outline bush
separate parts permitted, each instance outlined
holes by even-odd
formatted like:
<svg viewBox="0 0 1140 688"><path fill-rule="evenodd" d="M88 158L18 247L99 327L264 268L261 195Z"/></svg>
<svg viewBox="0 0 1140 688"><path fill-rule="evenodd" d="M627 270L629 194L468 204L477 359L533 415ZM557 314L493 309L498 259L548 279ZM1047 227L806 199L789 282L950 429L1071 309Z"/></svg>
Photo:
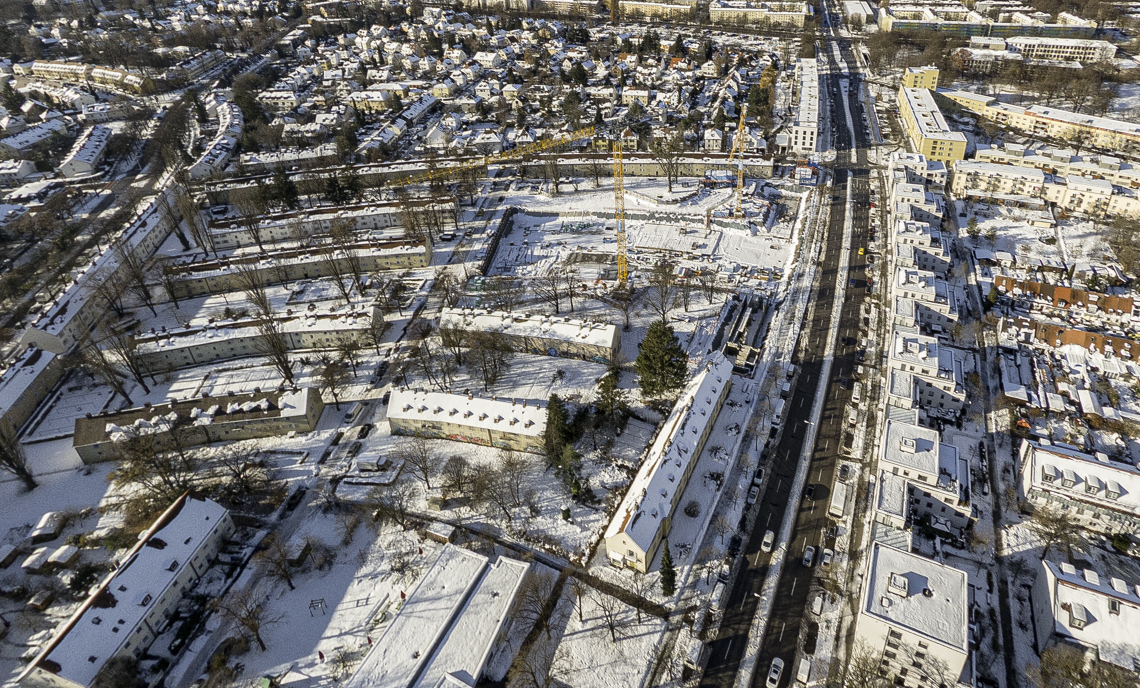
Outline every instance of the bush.
<svg viewBox="0 0 1140 688"><path fill-rule="evenodd" d="M1131 538L1126 533L1118 533L1113 535L1111 540L1113 548L1122 553L1128 553L1132 544Z"/></svg>
<svg viewBox="0 0 1140 688"><path fill-rule="evenodd" d="M684 513L691 518L696 518L701 514L700 504L695 500L691 500L684 506Z"/></svg>

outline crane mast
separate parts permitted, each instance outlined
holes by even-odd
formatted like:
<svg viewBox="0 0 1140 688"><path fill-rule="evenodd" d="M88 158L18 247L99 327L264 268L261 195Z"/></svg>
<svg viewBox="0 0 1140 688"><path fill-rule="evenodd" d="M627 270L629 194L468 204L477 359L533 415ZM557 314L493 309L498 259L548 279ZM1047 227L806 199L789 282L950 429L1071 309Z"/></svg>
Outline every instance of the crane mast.
<svg viewBox="0 0 1140 688"><path fill-rule="evenodd" d="M743 184L744 180L744 169L742 156L737 155L742 153L745 122L747 111L747 103L742 107L737 129L733 141L733 145L730 154L729 163L736 162L737 170L737 180L735 192L735 211L734 216L738 218L743 216L742 209Z"/></svg>
<svg viewBox="0 0 1140 688"><path fill-rule="evenodd" d="M618 285L624 287L628 278L628 270L626 250L626 237L625 214L623 151L622 141L618 140L613 143L613 169L615 208L617 253Z"/></svg>

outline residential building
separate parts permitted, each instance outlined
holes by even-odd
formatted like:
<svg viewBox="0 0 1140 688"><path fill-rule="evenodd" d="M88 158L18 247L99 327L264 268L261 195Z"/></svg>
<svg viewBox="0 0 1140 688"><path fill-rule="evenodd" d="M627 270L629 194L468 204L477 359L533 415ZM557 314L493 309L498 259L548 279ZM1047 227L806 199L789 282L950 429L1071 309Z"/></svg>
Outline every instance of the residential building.
<svg viewBox="0 0 1140 688"><path fill-rule="evenodd" d="M816 153L819 124L819 81L817 60L813 58L799 58L796 64L798 95L798 105L795 119L792 124L790 147L792 154L809 155Z"/></svg>
<svg viewBox="0 0 1140 688"><path fill-rule="evenodd" d="M240 107L233 103L222 101L215 107L218 123L216 133L203 152L188 169L189 177L194 180L202 179L223 171L231 158L244 129L244 120Z"/></svg>
<svg viewBox="0 0 1140 688"><path fill-rule="evenodd" d="M1110 295L1061 285L1017 279L1004 275L995 275L993 283L995 289L1002 295L1007 296L1014 305L1031 313L1039 313L1051 317L1070 319L1074 318L1095 324L1100 323L1119 327L1133 320L1138 304L1132 297Z"/></svg>
<svg viewBox="0 0 1140 688"><path fill-rule="evenodd" d="M17 186L24 183L28 178L36 173L36 168L34 163L28 160L17 160L6 160L0 161L0 185L7 186Z"/></svg>
<svg viewBox="0 0 1140 688"><path fill-rule="evenodd" d="M974 161L957 161L954 166L952 190L958 198L1000 202L1006 205L1033 208L1053 207L1071 213L1096 217L1140 217L1140 190L1116 185L1106 179L1089 176L1056 176L1035 168Z"/></svg>
<svg viewBox="0 0 1140 688"><path fill-rule="evenodd" d="M1003 320L999 327L999 341L1002 346L1016 348L1018 344L1024 344L1037 349L1049 351L1067 346L1074 345L1086 351L1104 356L1111 360L1118 358L1125 361L1131 361L1140 357L1140 343L1126 337L1109 335L1080 329L1067 324L1061 325L1025 318L1016 317ZM1080 322L1082 311L1072 308L1069 312ZM1116 317L1123 316L1117 312Z"/></svg>
<svg viewBox="0 0 1140 688"><path fill-rule="evenodd" d="M900 183L894 185L891 191L891 202L896 221L904 221L911 220L925 223L935 226L940 226L946 211L945 200L942 195L927 190L923 184L904 184Z"/></svg>
<svg viewBox="0 0 1140 688"><path fill-rule="evenodd" d="M451 201L439 202L430 201L378 202L329 206L261 214L256 231L252 233L240 218L224 217L209 221L207 226L213 246L220 250L257 246L257 238L264 244L301 240L326 235L334 225L348 226L356 232L370 233L372 238L402 237L403 231L380 232L401 227L400 208L409 204L417 208L435 208L450 214L454 205Z"/></svg>
<svg viewBox="0 0 1140 688"><path fill-rule="evenodd" d="M919 303L933 313L933 320L926 323L936 327L936 331L947 330L958 322L959 314L957 302L952 285L937 276L932 272L898 266L895 271L895 278L891 286L891 300L908 299Z"/></svg>
<svg viewBox="0 0 1140 688"><path fill-rule="evenodd" d="M1103 150L1134 158L1140 155L1140 123L1130 122L1068 111L1049 106L1036 105L1025 107L1000 102L995 98L963 91L939 89L938 93L983 118L1037 138L1049 138L1057 141L1078 142L1084 147Z"/></svg>
<svg viewBox="0 0 1140 688"><path fill-rule="evenodd" d="M899 183L923 185L932 192L943 193L947 180L947 165L940 161L927 160L922 154L897 151L892 153L889 165L891 187Z"/></svg>
<svg viewBox="0 0 1140 688"><path fill-rule="evenodd" d="M1035 36L1070 38L1092 38L1097 30L1096 22L1082 19L1065 13L1059 13L1056 23L1048 23L1044 20L1028 16L1020 12L1015 12L1004 21L995 21L957 2L949 1L933 5L911 3L892 5L879 11L879 28L884 31L894 31L908 33L939 32L948 35L963 37L980 36L998 37Z"/></svg>
<svg viewBox="0 0 1140 688"><path fill-rule="evenodd" d="M500 555L492 564L488 557L447 543L414 589L402 600L393 619L346 682L346 688L445 688L474 685L483 678L488 663L511 629L511 620L517 609L518 594L529 571L529 564Z"/></svg>
<svg viewBox="0 0 1140 688"><path fill-rule="evenodd" d="M313 388L302 388L298 390L261 392L176 401L76 418L72 445L84 463L89 464L121 458L117 447L135 438L150 437L161 447L183 448L221 441L233 441L314 431L324 407L320 391Z"/></svg>
<svg viewBox="0 0 1140 688"><path fill-rule="evenodd" d="M137 336L133 339L140 368L149 373L163 372L229 359L264 356L263 339L257 319L244 318L239 320L216 322L205 325L180 327ZM345 341L353 341L363 347L374 347L378 335L384 331L384 312L377 306L328 311L310 310L294 312L290 309L273 317L287 351L332 350Z"/></svg>
<svg viewBox="0 0 1140 688"><path fill-rule="evenodd" d="M802 28L807 17L813 14L812 5L801 2L762 2L751 0L711 0L708 9L710 22L716 24L730 24L772 26L788 26Z"/></svg>
<svg viewBox="0 0 1140 688"><path fill-rule="evenodd" d="M934 338L896 328L892 333L888 364L890 378L888 396L888 403L906 408L918 408L931 415L946 418L954 418L965 409L967 402L965 384L965 354L941 344Z"/></svg>
<svg viewBox="0 0 1140 688"><path fill-rule="evenodd" d="M658 19L680 21L691 20L695 15L698 4L696 0L665 0L657 2L645 0L619 0L620 16L628 20L645 19Z"/></svg>
<svg viewBox="0 0 1140 688"><path fill-rule="evenodd" d="M46 145L55 135L64 136L68 133L67 125L60 119L52 119L23 130L16 134L0 138L0 154L12 157L22 157L39 147Z"/></svg>
<svg viewBox="0 0 1140 688"><path fill-rule="evenodd" d="M1114 58L1117 50L1116 46L1107 41L1099 40L1026 36L1008 38L1005 43L1009 50L1032 59L1087 62L1107 61Z"/></svg>
<svg viewBox="0 0 1140 688"><path fill-rule="evenodd" d="M898 94L899 115L906 133L915 151L923 155L929 160L948 162L964 159L966 151L966 139L964 134L950 129L930 90L924 89L901 87Z"/></svg>
<svg viewBox="0 0 1140 688"><path fill-rule="evenodd" d="M672 518L731 386L732 363L718 352L713 354L703 368L687 385L670 414L660 428L604 535L609 562L614 566L632 568L642 573L648 572L653 564L662 540L670 531Z"/></svg>
<svg viewBox="0 0 1140 688"><path fill-rule="evenodd" d="M862 588L859 612L856 622L856 637L869 647L894 685L912 687L974 685L970 655L969 581L966 572L878 542L872 542Z"/></svg>
<svg viewBox="0 0 1140 688"><path fill-rule="evenodd" d="M920 89L933 90L937 88L939 76L939 70L931 65L920 67L908 67L904 73L902 80L902 87L908 89Z"/></svg>
<svg viewBox="0 0 1140 688"><path fill-rule="evenodd" d="M1003 145L988 146L979 145L975 153L975 161L1037 169L1050 175L1067 177L1076 176L1107 180L1114 185L1134 189L1140 189L1140 169L1116 156L1092 154L1078 155L1074 150L1062 148L1056 149L1043 148L1034 150L1023 145L1007 143Z"/></svg>
<svg viewBox="0 0 1140 688"><path fill-rule="evenodd" d="M901 478L905 481L908 501L907 518L909 522L925 519L929 526L950 535L961 537L972 520L969 461L951 444L942 442L939 431L911 423L888 420L885 426L877 470Z"/></svg>
<svg viewBox="0 0 1140 688"><path fill-rule="evenodd" d="M929 223L899 219L894 224L895 266L933 272L944 277L949 272L951 265L951 253L948 241L937 228Z"/></svg>
<svg viewBox="0 0 1140 688"><path fill-rule="evenodd" d="M176 500L139 539L117 567L97 586L69 619L59 626L50 640L16 679L24 688L91 688L106 662L120 656L142 658L154 641L168 629L177 607L209 569L222 544L234 532L234 524L227 510L211 500L199 498L188 493Z"/></svg>
<svg viewBox="0 0 1140 688"><path fill-rule="evenodd" d="M485 398L474 395L406 389L402 387L393 391L388 404L388 418L393 434L406 435L422 434L437 438L543 454L547 411L545 405L537 401L511 399Z"/></svg>
<svg viewBox="0 0 1140 688"><path fill-rule="evenodd" d="M383 271L425 267L430 264L431 250L427 241L420 239L396 241L363 241L347 247L323 246L312 248L286 248L262 251L254 247L223 259L206 259L189 262L168 264L164 269L175 277L174 287L182 298L242 290L242 278L239 267L252 266L267 284L276 284L290 281L352 274L355 267L363 274ZM329 255L335 256L336 266L329 265Z"/></svg>
<svg viewBox="0 0 1140 688"><path fill-rule="evenodd" d="M616 325L577 320L564 316L537 316L479 309L462 309L446 308L441 311L439 328L454 328L469 332L493 332L502 337L516 350L540 355L545 354L609 363L614 360L621 349L621 330Z"/></svg>
<svg viewBox="0 0 1140 688"><path fill-rule="evenodd" d="M1140 583L1088 568L1080 570L1068 562L1043 561L1031 591L1036 646L1042 651L1058 643L1070 643L1091 652L1093 661L1110 663L1124 670L1128 674L1134 674L1140 666L1140 644L1134 631L1140 627Z"/></svg>
<svg viewBox="0 0 1140 688"><path fill-rule="evenodd" d="M68 178L88 176L94 174L106 148L112 134L112 130L101 125L93 125L84 131L77 139L59 166L59 172L61 176Z"/></svg>
<svg viewBox="0 0 1140 688"><path fill-rule="evenodd" d="M1019 450L1020 466L1019 499L1032 507L1048 507L1061 512L1092 529L1107 533L1134 532L1140 527L1140 470L1135 463L1110 460L1106 454L1091 455L1044 440L1035 441L1023 439Z"/></svg>
<svg viewBox="0 0 1140 688"><path fill-rule="evenodd" d="M240 153L238 166L246 174L252 174L272 172L279 167L287 169L297 166L318 166L330 164L339 160L336 143L328 143L306 148L287 148L276 151L261 153Z"/></svg>
<svg viewBox="0 0 1140 688"><path fill-rule="evenodd" d="M9 438L15 438L43 400L47 397L63 373L60 356L29 345L0 375L0 435Z"/></svg>

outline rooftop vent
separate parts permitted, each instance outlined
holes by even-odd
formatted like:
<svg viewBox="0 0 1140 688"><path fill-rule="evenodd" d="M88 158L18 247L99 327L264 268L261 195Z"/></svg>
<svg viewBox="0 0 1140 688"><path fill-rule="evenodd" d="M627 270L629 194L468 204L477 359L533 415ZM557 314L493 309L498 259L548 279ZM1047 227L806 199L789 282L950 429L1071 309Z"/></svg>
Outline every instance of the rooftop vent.
<svg viewBox="0 0 1140 688"><path fill-rule="evenodd" d="M888 582L888 591L902 597L907 597L908 593L908 580L903 574L891 573Z"/></svg>

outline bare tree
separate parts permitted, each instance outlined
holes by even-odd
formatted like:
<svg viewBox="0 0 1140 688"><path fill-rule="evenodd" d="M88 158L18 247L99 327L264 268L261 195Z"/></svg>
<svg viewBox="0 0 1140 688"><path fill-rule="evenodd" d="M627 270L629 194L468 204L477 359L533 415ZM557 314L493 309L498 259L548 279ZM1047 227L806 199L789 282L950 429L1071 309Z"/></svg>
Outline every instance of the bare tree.
<svg viewBox="0 0 1140 688"><path fill-rule="evenodd" d="M292 567L291 562L293 556L287 545L277 533L271 533L262 540L261 547L255 556L262 565L262 570L265 575L274 580L285 583L290 590L295 590L292 575Z"/></svg>
<svg viewBox="0 0 1140 688"><path fill-rule="evenodd" d="M347 364L352 370L353 378L357 377L357 368L360 357L360 353L363 347L360 339L356 336L348 334L342 334L336 338L335 347L337 355L342 363Z"/></svg>
<svg viewBox="0 0 1140 688"><path fill-rule="evenodd" d="M432 291L439 294L444 306L449 307L454 307L462 294L462 289L458 279L452 272L444 270L437 277L432 286Z"/></svg>
<svg viewBox="0 0 1140 688"><path fill-rule="evenodd" d="M556 587L556 581L554 577L536 571L525 577L519 589L518 596L518 608L517 615L526 622L531 624L543 631L548 638L552 635L549 624L549 603Z"/></svg>
<svg viewBox="0 0 1140 688"><path fill-rule="evenodd" d="M120 266L119 274L123 275L126 286L152 313L152 315L157 315L152 294L147 279L147 271L145 263L139 258L138 254L134 251L124 242L118 242L114 248L115 254Z"/></svg>
<svg viewBox="0 0 1140 688"><path fill-rule="evenodd" d="M622 316L623 322L623 329L629 331L631 324L631 317L637 293L636 289L631 285L627 283L626 285L620 285L610 292L608 295L600 297L600 300Z"/></svg>
<svg viewBox="0 0 1140 688"><path fill-rule="evenodd" d="M115 457L120 463L110 475L111 481L118 486L130 488L158 502L169 503L196 485L199 477L200 462L194 454L185 450L188 444L187 429L174 421L164 433L140 434L115 444Z"/></svg>
<svg viewBox="0 0 1140 688"><path fill-rule="evenodd" d="M428 490L432 490L432 480L442 467L442 461L440 455L436 452L427 436L417 432L400 443L393 453L399 459L403 460L407 468L412 475L423 483Z"/></svg>
<svg viewBox="0 0 1140 688"><path fill-rule="evenodd" d="M68 367L83 369L94 378L98 378L107 385L117 394L125 399L129 405L133 402L126 388L127 375L112 359L107 352L99 347L91 336L86 336L80 341L75 353L69 356L67 360Z"/></svg>
<svg viewBox="0 0 1140 688"><path fill-rule="evenodd" d="M450 324L441 324L438 330L442 346L450 352L455 359L457 365L463 366L463 355L464 351L470 343L471 334L467 329Z"/></svg>
<svg viewBox="0 0 1140 688"><path fill-rule="evenodd" d="M1042 652L1039 664L1026 666L1026 673L1033 688L1067 688L1071 686L1085 686L1101 688L1134 688L1138 685L1136 674L1127 672L1105 661L1090 660L1082 649L1070 644L1060 643Z"/></svg>
<svg viewBox="0 0 1140 688"><path fill-rule="evenodd" d="M231 203L238 213L240 222L252 239L260 249L264 249L262 224L262 218L267 209L262 199L262 194L256 189L247 188L230 191L230 197Z"/></svg>
<svg viewBox="0 0 1140 688"><path fill-rule="evenodd" d="M520 280L504 277L486 279L484 286L484 295L494 309L509 312L522 303L526 293L526 287Z"/></svg>
<svg viewBox="0 0 1140 688"><path fill-rule="evenodd" d="M495 466L496 470L502 477L503 483L512 501L514 507L521 505L523 501L523 482L528 471L533 466L529 455L507 448L500 448Z"/></svg>
<svg viewBox="0 0 1140 688"><path fill-rule="evenodd" d="M462 495L471 493L475 478L475 472L466 458L460 455L453 455L445 462L441 472L442 488L449 497L453 495Z"/></svg>
<svg viewBox="0 0 1140 688"><path fill-rule="evenodd" d="M193 241L205 252L217 254L217 250L211 234L202 218L200 210L190 194L181 186L175 186L175 204L181 214Z"/></svg>
<svg viewBox="0 0 1140 688"><path fill-rule="evenodd" d="M223 598L214 600L213 606L216 610L236 624L256 641L259 647L264 652L267 648L262 636L264 630L281 622L285 617L284 613L271 611L265 604L268 594L267 588L260 583L242 589L234 590Z"/></svg>
<svg viewBox="0 0 1140 688"><path fill-rule="evenodd" d="M356 249L358 241L352 224L347 221L333 222L329 230L329 237L331 244L337 248L343 257L346 269L353 279L354 284L358 292L363 293L363 269L359 254Z"/></svg>
<svg viewBox="0 0 1140 688"><path fill-rule="evenodd" d="M128 371L133 378L143 389L145 393L150 394L150 389L144 379L144 365L140 354L134 344L133 337L123 329L115 327L105 322L100 322L94 331L99 338L98 344L92 345L102 348L104 356L109 353L116 361Z"/></svg>
<svg viewBox="0 0 1140 688"><path fill-rule="evenodd" d="M1051 507L1043 506L1037 506L1034 511L1027 525L1030 531L1042 541L1043 547L1041 558L1045 559L1052 548L1057 547L1063 547L1067 557L1071 562L1073 550L1085 551L1086 545L1082 532L1082 527L1078 522L1071 520L1063 513Z"/></svg>
<svg viewBox="0 0 1140 688"><path fill-rule="evenodd" d="M468 367L474 365L477 369L483 382L485 392L498 381L503 373L508 367L510 361L514 354L514 350L504 335L498 332L477 332L471 334L469 352Z"/></svg>
<svg viewBox="0 0 1140 688"><path fill-rule="evenodd" d="M516 659L510 669L508 676L509 685L521 688L556 688L563 685L571 668L571 660L568 650L555 639L547 637L541 637L530 646L530 650L527 654Z"/></svg>
<svg viewBox="0 0 1140 688"><path fill-rule="evenodd" d="M575 597L579 623L584 623L584 601L590 594L592 590L591 586L579 577L582 572L570 572L568 582L572 593Z"/></svg>
<svg viewBox="0 0 1140 688"><path fill-rule="evenodd" d="M323 273L332 279L339 292L347 305L351 303L352 297L352 287L349 279L350 275L346 269L346 265L335 248L325 247L320 262L320 268Z"/></svg>
<svg viewBox="0 0 1140 688"><path fill-rule="evenodd" d="M340 410L340 396L348 386L350 382L348 370L342 360L326 355L321 355L318 370L318 378L323 392L327 392L333 396L335 409Z"/></svg>
<svg viewBox="0 0 1140 688"><path fill-rule="evenodd" d="M678 129L674 134L663 140L654 142L650 148L652 155L667 178L668 190L671 194L673 190L673 184L679 177L681 166L681 161L685 153L684 142L684 132Z"/></svg>
<svg viewBox="0 0 1140 688"><path fill-rule="evenodd" d="M256 265L243 263L234 266L235 274L239 287L253 307L257 321L256 327L258 334L255 346L259 353L267 357L288 384L294 384L295 378L291 367L289 343L274 314L273 308L267 292L265 278Z"/></svg>
<svg viewBox="0 0 1140 688"><path fill-rule="evenodd" d="M629 620L625 614L625 604L620 600L603 592L595 590L592 595L593 602L600 615L602 623L609 631L611 635L611 642L616 643L619 635L624 635L624 631L629 625Z"/></svg>
<svg viewBox="0 0 1140 688"><path fill-rule="evenodd" d="M513 508L517 506L505 476L494 468L487 466L480 466L475 468L471 494L473 502L498 508L506 519L508 528L512 528L513 518Z"/></svg>
<svg viewBox="0 0 1140 688"><path fill-rule="evenodd" d="M671 262L663 260L657 263L650 273L648 281L651 287L650 296L648 300L650 308L658 315L663 322L668 322L668 312L673 308L675 300L677 279L674 266Z"/></svg>
<svg viewBox="0 0 1140 688"><path fill-rule="evenodd" d="M564 278L558 271L551 269L544 275L534 279L531 284L535 294L554 310L554 316L560 314L564 285Z"/></svg>
<svg viewBox="0 0 1140 688"><path fill-rule="evenodd" d="M852 654L842 666L842 685L846 688L887 688L890 684L889 680L881 673L881 656L875 653L874 649L863 640L859 640L856 645Z"/></svg>
<svg viewBox="0 0 1140 688"><path fill-rule="evenodd" d="M600 156L594 156L588 159L587 165L588 173L593 180L593 188L599 188L601 177L609 175L611 163Z"/></svg>
<svg viewBox="0 0 1140 688"><path fill-rule="evenodd" d="M127 313L123 301L124 289L119 280L115 279L113 274L107 270L93 275L89 283L97 296L121 318Z"/></svg>
<svg viewBox="0 0 1140 688"><path fill-rule="evenodd" d="M22 482L27 490L31 490L39 486L28 465L26 455L18 439L6 432L0 430L0 471L10 473Z"/></svg>
<svg viewBox="0 0 1140 688"><path fill-rule="evenodd" d="M375 521L382 522L394 522L403 530L407 530L414 525L415 520L411 513L415 502L416 488L408 480L400 480L388 486L378 486L369 491L365 504Z"/></svg>

